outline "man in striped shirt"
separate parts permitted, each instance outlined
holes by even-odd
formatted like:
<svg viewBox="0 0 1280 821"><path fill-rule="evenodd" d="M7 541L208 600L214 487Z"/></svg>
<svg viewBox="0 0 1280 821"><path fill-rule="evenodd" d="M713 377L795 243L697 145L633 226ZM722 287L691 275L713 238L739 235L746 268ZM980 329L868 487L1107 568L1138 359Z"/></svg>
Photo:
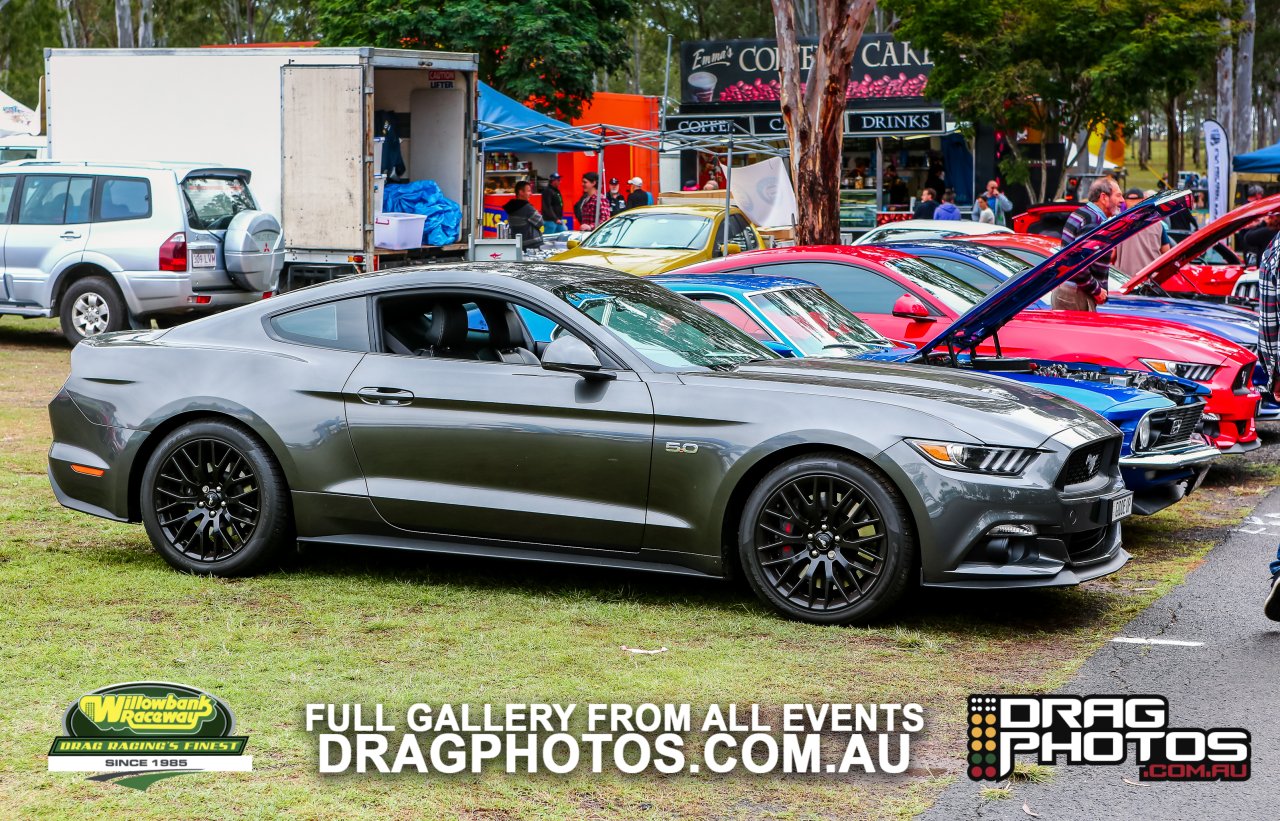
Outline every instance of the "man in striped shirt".
<svg viewBox="0 0 1280 821"><path fill-rule="evenodd" d="M1097 306L1107 301L1108 267L1114 252L1109 252L1087 269L1081 272L1055 289L1052 295L1052 305L1053 309L1096 312ZM1094 180L1088 191L1088 201L1068 217L1061 234L1064 246L1115 214L1123 202L1123 194L1117 182L1109 176Z"/></svg>

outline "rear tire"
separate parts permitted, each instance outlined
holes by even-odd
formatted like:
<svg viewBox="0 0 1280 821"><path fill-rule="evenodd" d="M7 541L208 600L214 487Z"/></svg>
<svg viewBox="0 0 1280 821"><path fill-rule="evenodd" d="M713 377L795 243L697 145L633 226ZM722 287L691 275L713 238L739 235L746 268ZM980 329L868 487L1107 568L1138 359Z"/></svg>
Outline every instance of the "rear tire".
<svg viewBox="0 0 1280 821"><path fill-rule="evenodd" d="M264 444L242 428L225 422L208 420L188 423L168 434L154 451L144 471L139 494L143 523L156 551L176 570L200 575L233 576L252 574L273 560L291 542L292 526L287 487L282 471Z"/></svg>
<svg viewBox="0 0 1280 821"><path fill-rule="evenodd" d="M796 457L769 472L747 498L739 524L739 554L744 574L756 595L784 616L816 624L846 624L871 620L897 602L906 589L917 550L912 519L900 492L884 477L863 463L844 454L827 453Z"/></svg>
<svg viewBox="0 0 1280 821"><path fill-rule="evenodd" d="M101 276L89 276L72 283L60 300L59 316L63 335L73 346L85 338L103 333L125 329L129 323L127 307L115 284L109 278Z"/></svg>

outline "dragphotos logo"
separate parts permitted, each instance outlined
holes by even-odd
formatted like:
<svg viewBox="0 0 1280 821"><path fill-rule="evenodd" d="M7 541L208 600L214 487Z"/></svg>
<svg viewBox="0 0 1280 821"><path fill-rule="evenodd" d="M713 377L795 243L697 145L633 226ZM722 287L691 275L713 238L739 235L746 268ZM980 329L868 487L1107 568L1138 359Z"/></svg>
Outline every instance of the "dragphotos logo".
<svg viewBox="0 0 1280 821"><path fill-rule="evenodd" d="M1013 772L1016 755L1032 755L1039 764L1052 765L1062 758L1070 765L1113 765L1123 763L1133 748L1142 781L1244 781L1251 775L1251 739L1248 731L1238 728L1169 728L1169 704L1164 697L1155 695L1033 696L974 695L970 697L967 730L967 773L973 781L1002 781Z"/></svg>

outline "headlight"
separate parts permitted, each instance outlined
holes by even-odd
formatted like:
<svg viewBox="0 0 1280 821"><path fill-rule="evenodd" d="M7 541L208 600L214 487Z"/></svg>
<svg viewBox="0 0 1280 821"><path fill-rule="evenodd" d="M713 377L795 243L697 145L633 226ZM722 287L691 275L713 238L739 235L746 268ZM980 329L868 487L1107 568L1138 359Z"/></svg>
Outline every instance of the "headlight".
<svg viewBox="0 0 1280 821"><path fill-rule="evenodd" d="M906 440L917 450L936 465L946 468L1002 476L1016 476L1023 472L1040 451L1027 448L982 446L922 440Z"/></svg>
<svg viewBox="0 0 1280 821"><path fill-rule="evenodd" d="M1136 429L1133 441L1133 450L1137 451L1147 449L1151 439L1151 432L1150 413L1142 417Z"/></svg>
<svg viewBox="0 0 1280 821"><path fill-rule="evenodd" d="M1198 382L1210 382L1219 367L1211 364L1181 362L1169 360L1151 359L1139 359L1140 362L1154 372L1169 375L1176 376Z"/></svg>

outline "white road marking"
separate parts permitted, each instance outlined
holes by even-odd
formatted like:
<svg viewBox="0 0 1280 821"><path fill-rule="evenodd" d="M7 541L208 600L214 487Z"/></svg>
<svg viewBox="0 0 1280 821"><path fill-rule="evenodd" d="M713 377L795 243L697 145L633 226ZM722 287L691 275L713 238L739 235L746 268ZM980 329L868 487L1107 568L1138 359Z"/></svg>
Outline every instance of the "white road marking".
<svg viewBox="0 0 1280 821"><path fill-rule="evenodd" d="M1161 645L1192 647L1204 646L1202 642L1194 642L1166 639L1154 639L1135 637L1116 637L1110 640L1114 643L1138 644Z"/></svg>

